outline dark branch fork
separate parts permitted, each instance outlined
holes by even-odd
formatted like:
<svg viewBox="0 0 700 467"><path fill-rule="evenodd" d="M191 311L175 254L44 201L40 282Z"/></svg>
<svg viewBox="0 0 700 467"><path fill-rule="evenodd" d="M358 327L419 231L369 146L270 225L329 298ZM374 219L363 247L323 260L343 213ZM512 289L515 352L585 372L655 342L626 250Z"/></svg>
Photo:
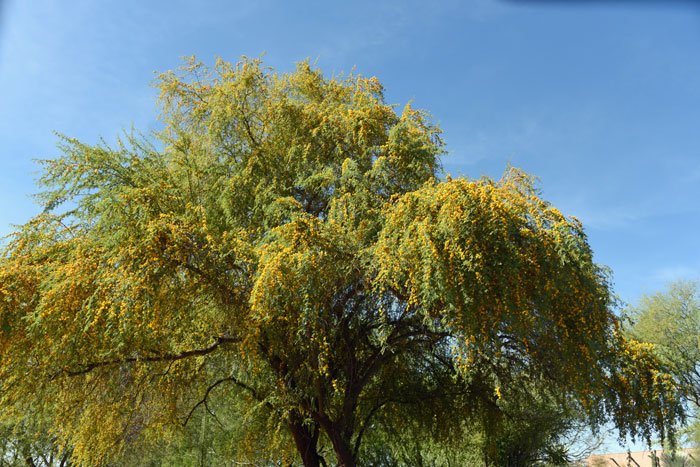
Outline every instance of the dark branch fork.
<svg viewBox="0 0 700 467"><path fill-rule="evenodd" d="M213 383L207 388L203 397L200 401L193 406L183 423L183 426L186 426L192 415L199 406L204 405L207 410L217 421L221 425L223 425L216 416L210 409L208 405L208 399L211 392L219 385L226 382L231 382L245 390L254 398L259 402L264 403L267 408L271 410L275 410L275 407L263 397L262 397L256 389L250 385L243 382L234 376L227 376L229 377L221 378Z"/></svg>

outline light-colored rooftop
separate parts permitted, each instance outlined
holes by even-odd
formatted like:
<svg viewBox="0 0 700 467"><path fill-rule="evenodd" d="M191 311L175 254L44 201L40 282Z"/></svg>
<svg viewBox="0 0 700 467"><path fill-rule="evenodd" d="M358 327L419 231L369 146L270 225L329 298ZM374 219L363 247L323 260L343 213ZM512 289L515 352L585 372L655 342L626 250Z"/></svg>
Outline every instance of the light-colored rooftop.
<svg viewBox="0 0 700 467"><path fill-rule="evenodd" d="M653 467L663 465L659 462L655 463L652 460L654 455L660 461L664 450L649 450L642 451L615 453L597 454L589 456L586 460L586 467L625 467L629 466L634 467ZM693 459L700 460L700 453L695 449L680 449L676 452L683 452Z"/></svg>

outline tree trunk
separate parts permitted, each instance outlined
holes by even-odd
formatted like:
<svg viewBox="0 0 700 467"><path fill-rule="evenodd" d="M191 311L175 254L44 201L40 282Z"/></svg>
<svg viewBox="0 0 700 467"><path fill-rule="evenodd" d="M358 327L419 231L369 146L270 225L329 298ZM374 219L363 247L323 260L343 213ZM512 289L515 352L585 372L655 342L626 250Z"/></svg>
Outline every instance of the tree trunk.
<svg viewBox="0 0 700 467"><path fill-rule="evenodd" d="M356 467L356 460L348 442L343 437L339 429L332 429L327 433L331 440L338 464L338 467Z"/></svg>
<svg viewBox="0 0 700 467"><path fill-rule="evenodd" d="M289 426L297 448L300 454L305 467L321 467L322 460L317 450L318 430L314 433L304 424L302 418L297 414L292 414Z"/></svg>

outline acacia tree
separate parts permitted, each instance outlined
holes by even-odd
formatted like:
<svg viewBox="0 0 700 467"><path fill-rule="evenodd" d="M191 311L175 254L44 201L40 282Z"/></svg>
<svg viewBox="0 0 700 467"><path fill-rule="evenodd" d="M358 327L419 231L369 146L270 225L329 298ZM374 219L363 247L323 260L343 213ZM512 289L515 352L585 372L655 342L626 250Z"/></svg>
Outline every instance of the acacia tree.
<svg viewBox="0 0 700 467"><path fill-rule="evenodd" d="M620 338L606 273L595 264L581 224L540 199L530 177L512 168L500 181L439 178L444 144L425 113L407 106L401 115L385 103L379 81L356 76L328 79L304 62L292 73L277 76L255 59L208 68L191 59L177 72L164 73L157 80L164 128L151 139L128 137L114 147L92 146L65 137L60 158L44 160L40 200L45 210L11 236L0 263L0 405L6 414L34 407L36 416L53 420L55 433L72 447L77 464L99 464L132 439L160 439L201 412L216 417L229 409L240 415L243 441L238 448L266 446L268 454L286 462L298 455L306 466L327 464L320 450L330 448L341 466L355 466L365 433L408 424L422 427L435 439L448 436L468 418L498 407L499 398L518 398L520 381L550 385L566 404L578 404L594 424L610 418L624 434L664 436L679 412L671 382L645 347Z"/></svg>
<svg viewBox="0 0 700 467"><path fill-rule="evenodd" d="M694 422L688 432L695 443L700 442L700 424L698 420L700 404L700 289L697 281L679 280L668 285L665 290L649 295L642 296L636 304L627 310L631 325L626 330L631 337L654 345L654 351L659 358L668 364L671 372L682 388L682 394L689 407Z"/></svg>

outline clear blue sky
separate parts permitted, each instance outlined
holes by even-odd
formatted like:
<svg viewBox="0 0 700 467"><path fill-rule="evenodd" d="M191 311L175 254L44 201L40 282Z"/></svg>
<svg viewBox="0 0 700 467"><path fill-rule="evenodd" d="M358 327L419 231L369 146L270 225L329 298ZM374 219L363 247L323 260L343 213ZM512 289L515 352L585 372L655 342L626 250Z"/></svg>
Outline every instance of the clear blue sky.
<svg viewBox="0 0 700 467"><path fill-rule="evenodd" d="M155 93L149 86L156 72L177 67L181 56L193 54L212 65L216 57L235 62L240 55L258 56L265 51L265 62L279 71L291 70L296 62L310 57L327 74L351 70L379 78L386 88L387 101L402 105L409 101L430 111L443 128L450 155L443 160L451 175L499 177L508 163L540 177L544 197L567 214L579 217L586 227L597 261L613 268L616 292L629 303L645 292L655 292L671 279L700 277L700 3L688 1L600 1L512 0L340 2L238 1L92 1L0 0L0 236L11 232L10 223L22 223L38 211L30 197L37 168L30 160L57 156L55 131L89 142L113 138L124 128L150 129L156 125Z"/></svg>

